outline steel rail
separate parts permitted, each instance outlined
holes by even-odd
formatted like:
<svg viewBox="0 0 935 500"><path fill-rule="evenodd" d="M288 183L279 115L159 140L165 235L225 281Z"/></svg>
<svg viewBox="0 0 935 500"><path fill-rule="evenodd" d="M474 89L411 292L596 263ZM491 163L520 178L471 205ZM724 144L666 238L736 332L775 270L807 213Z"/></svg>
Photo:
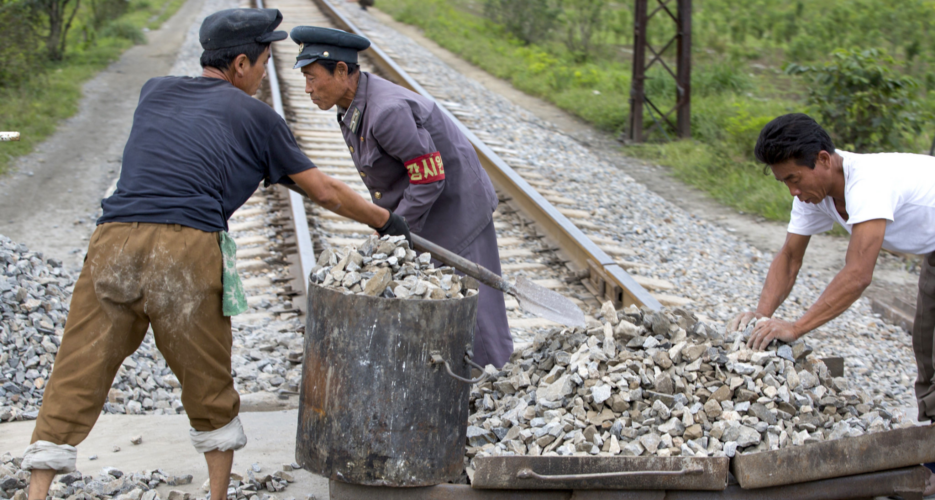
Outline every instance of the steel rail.
<svg viewBox="0 0 935 500"><path fill-rule="evenodd" d="M394 82L431 100L443 111L470 140L482 164L494 183L506 192L525 214L531 217L539 226L580 269L590 271L590 284L600 296L612 301L618 306L627 306L633 304L655 310L661 309L662 305L607 254L602 250L564 215L548 201L416 81L375 43L364 54ZM366 36L356 25L340 12L327 0L313 0L338 28L362 36Z"/></svg>
<svg viewBox="0 0 935 500"><path fill-rule="evenodd" d="M308 220L303 197L299 194L290 190L288 193L291 213L295 231L296 248L298 256L298 264L301 276L302 289L308 297L308 277L315 264L314 251L308 224ZM267 73L274 110L285 120L286 118L283 107L277 72L274 61L272 46L270 46L270 53L267 65ZM263 0L256 0L256 8L264 8Z"/></svg>

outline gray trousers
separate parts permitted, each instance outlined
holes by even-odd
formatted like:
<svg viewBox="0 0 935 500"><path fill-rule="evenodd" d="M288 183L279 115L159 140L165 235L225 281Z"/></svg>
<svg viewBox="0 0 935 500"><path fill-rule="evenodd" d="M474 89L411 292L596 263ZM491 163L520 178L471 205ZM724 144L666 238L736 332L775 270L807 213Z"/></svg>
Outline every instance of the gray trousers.
<svg viewBox="0 0 935 500"><path fill-rule="evenodd" d="M513 351L513 342L506 312L503 292L480 283L479 289L477 317L474 335L473 360L483 366L491 364L499 369L508 361ZM497 274L502 275L494 222L492 221L461 251L459 255L488 269ZM438 266L442 265L439 261L432 260Z"/></svg>
<svg viewBox="0 0 935 500"><path fill-rule="evenodd" d="M932 346L935 342L935 252L925 255L919 282L919 289L916 306L916 312L912 334L913 348L916 359L918 374L915 388L918 404L918 421L931 420L935 423L935 351Z"/></svg>

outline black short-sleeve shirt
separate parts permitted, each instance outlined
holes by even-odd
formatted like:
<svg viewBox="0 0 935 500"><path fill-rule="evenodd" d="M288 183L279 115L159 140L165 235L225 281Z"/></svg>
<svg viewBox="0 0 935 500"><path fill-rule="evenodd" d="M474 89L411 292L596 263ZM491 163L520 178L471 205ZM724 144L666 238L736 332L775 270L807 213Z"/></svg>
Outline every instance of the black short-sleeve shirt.
<svg viewBox="0 0 935 500"><path fill-rule="evenodd" d="M288 176L316 167L300 149L285 121L265 103L253 98L226 81L214 78L161 77L151 79L144 85L122 161L123 165L115 193L102 201L103 215L97 222L140 222L177 224L210 232L226 230L229 216L248 199L265 178L271 183L292 183Z"/></svg>

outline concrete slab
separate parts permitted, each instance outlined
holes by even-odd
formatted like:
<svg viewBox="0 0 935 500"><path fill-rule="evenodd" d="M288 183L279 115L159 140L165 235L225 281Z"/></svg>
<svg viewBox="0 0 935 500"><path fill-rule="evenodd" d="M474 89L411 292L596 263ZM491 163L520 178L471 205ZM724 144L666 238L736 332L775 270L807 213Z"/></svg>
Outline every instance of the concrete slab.
<svg viewBox="0 0 935 500"><path fill-rule="evenodd" d="M189 424L186 415L142 415L136 416L107 414L101 416L88 438L78 446L78 470L87 475L97 475L103 467L116 467L125 473L160 468L173 475L193 474L192 485L172 487L160 486L159 493L164 499L170 489L176 489L204 497L201 487L207 478L207 470L203 456L195 451L189 439ZM248 440L247 446L235 454L233 471L245 475L248 468L257 462L265 472L272 472L294 461L294 450L297 425L297 409L288 411L248 412L240 415ZM316 499L328 499L328 480L305 471L294 471L295 482L277 496L281 498L294 498L302 500L313 494ZM30 421L0 424L0 454L8 452L20 457L28 445L35 423ZM143 444L132 445L130 439L137 435L143 435ZM121 452L113 452L114 445L121 447ZM93 454L99 456L95 461L88 460Z"/></svg>

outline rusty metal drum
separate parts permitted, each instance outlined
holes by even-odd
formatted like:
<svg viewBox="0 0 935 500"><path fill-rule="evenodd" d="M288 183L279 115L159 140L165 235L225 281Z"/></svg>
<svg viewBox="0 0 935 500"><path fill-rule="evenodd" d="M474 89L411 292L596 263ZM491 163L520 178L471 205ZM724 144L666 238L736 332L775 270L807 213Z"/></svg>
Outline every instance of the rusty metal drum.
<svg viewBox="0 0 935 500"><path fill-rule="evenodd" d="M477 307L477 296L445 300L404 300L345 294L309 283L304 359L296 447L296 461L309 471L334 480L361 485L413 487L445 483L457 479L462 473L469 405L470 377L469 350L472 345Z"/></svg>

